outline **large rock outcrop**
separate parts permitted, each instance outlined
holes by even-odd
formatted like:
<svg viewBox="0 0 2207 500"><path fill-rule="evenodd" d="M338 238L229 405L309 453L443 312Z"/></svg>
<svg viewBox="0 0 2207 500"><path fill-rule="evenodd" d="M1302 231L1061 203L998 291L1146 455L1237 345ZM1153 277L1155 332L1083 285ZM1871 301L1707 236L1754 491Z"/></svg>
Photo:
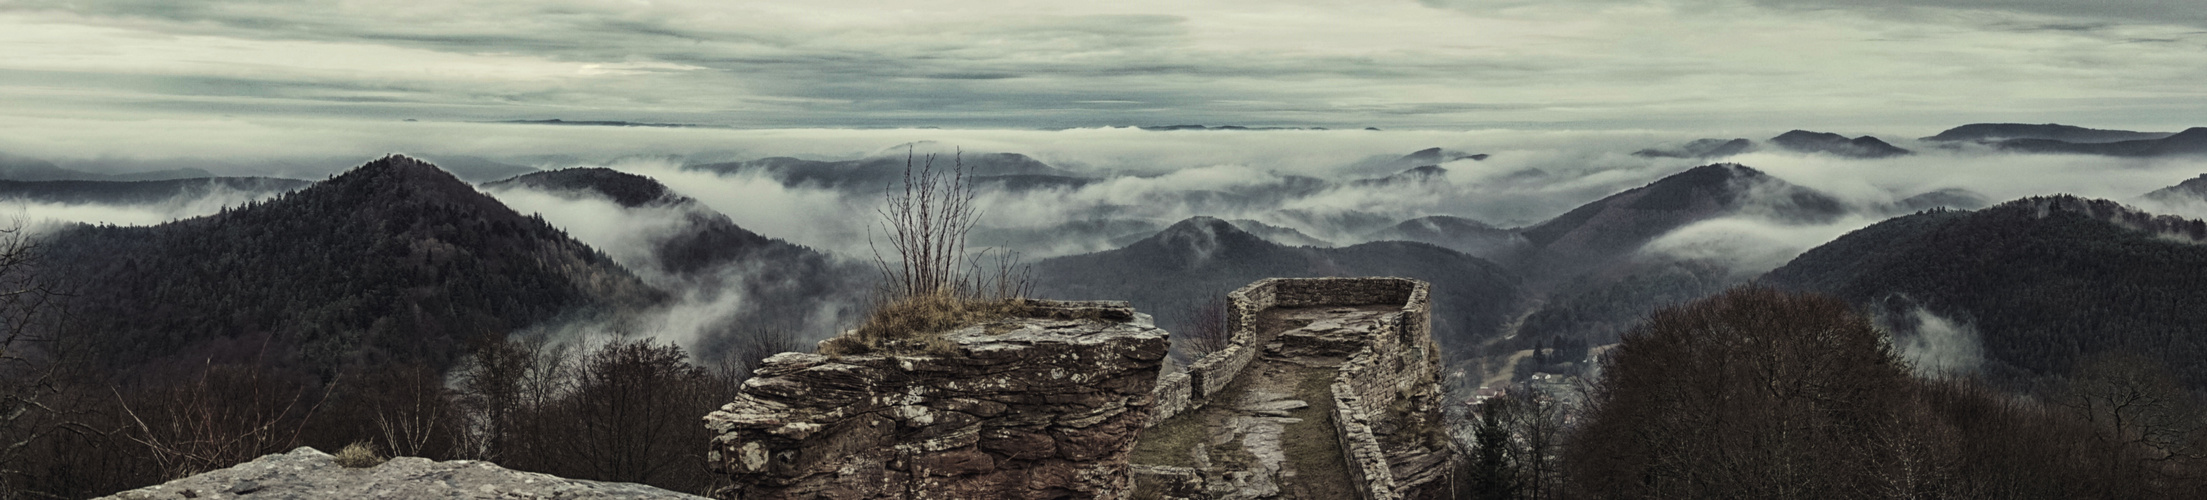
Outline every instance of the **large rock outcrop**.
<svg viewBox="0 0 2207 500"><path fill-rule="evenodd" d="M700 500L704 498L639 484L573 480L545 474L509 470L487 462L464 460L438 462L416 457L397 457L371 468L346 468L335 464L331 455L303 446L288 453L270 454L240 465L199 474L158 485L118 493L101 500L160 500L252 498L288 499L311 498L342 499L547 499Z"/></svg>
<svg viewBox="0 0 2207 500"><path fill-rule="evenodd" d="M1073 303L1034 301L1036 316L996 321L943 334L957 354L943 356L779 354L766 360L735 400L704 419L717 434L707 458L712 468L730 476L734 484L717 496L732 498L1122 498L1131 490L1127 456L1148 420L1160 365L1168 349L1167 333L1122 303Z"/></svg>

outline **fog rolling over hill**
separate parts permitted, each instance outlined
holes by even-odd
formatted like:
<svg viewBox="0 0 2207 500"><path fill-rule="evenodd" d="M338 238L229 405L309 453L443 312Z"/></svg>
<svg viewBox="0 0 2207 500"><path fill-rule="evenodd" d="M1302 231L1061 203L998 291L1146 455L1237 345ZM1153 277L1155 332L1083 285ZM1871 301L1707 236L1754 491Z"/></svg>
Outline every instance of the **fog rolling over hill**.
<svg viewBox="0 0 2207 500"><path fill-rule="evenodd" d="M2075 143L2099 143L2138 140L2160 139L2174 134L2165 132L2141 132L2122 130L2108 130L2056 124L1978 123L1950 128L1936 135L1922 138L1926 141L1964 141L1995 142L2013 139L2037 139L2061 141Z"/></svg>
<svg viewBox="0 0 2207 500"><path fill-rule="evenodd" d="M159 369L163 363L241 362L256 359L328 378L347 365L416 362L442 367L457 358L460 344L479 335L496 335L569 315L614 312L661 301L664 297L602 254L534 217L521 215L430 164L402 156L385 157L304 189L209 216L144 227L76 225L51 232L41 249L51 272L68 277L78 292L68 301L112 367Z"/></svg>
<svg viewBox="0 0 2207 500"><path fill-rule="evenodd" d="M907 157L903 148L891 148L882 154L857 160L821 161L784 157L774 157L738 162L691 165L683 168L726 174L748 174L769 176L789 186L809 186L868 193L874 193L899 181L904 174L907 162L944 171L960 168L977 184L1013 189L1056 187L1079 187L1090 180L1018 153L913 153L919 157Z"/></svg>
<svg viewBox="0 0 2207 500"><path fill-rule="evenodd" d="M616 327L694 348L705 359L723 354L729 344L760 329L775 329L800 337L821 337L848 325L874 278L872 267L740 228L729 218L649 177L603 168L571 168L517 176L483 185L489 193L517 209L533 211L601 250L657 288L671 292L679 299L633 324Z"/></svg>
<svg viewBox="0 0 2207 500"><path fill-rule="evenodd" d="M2063 153L2131 157L2152 157L2207 154L2207 127L2195 127L2163 138L2102 142L2081 143L2046 139L2013 139L2001 141L1995 144L2000 150L2037 153Z"/></svg>
<svg viewBox="0 0 2207 500"><path fill-rule="evenodd" d="M144 205L195 201L207 197L219 197L229 194L252 198L292 191L311 184L301 180L258 177L204 177L198 178L150 181L99 181L77 180L43 181L0 181L0 200L14 200L27 202L72 205Z"/></svg>
<svg viewBox="0 0 2207 500"><path fill-rule="evenodd" d="M1688 224L1726 216L1746 214L1784 223L1814 223L1835 220L1853 209L1847 203L1814 190L1797 186L1746 166L1734 164L1715 164L1698 167L1594 201L1544 222L1518 230L1533 249L1527 265L1540 278L1534 281L1535 287L1552 287L1579 276L1627 261L1650 242Z"/></svg>
<svg viewBox="0 0 2207 500"><path fill-rule="evenodd" d="M1672 147L1649 148L1636 151L1632 155L1651 158L1677 158L1710 159L1727 157L1750 151L1754 148L1754 143L1746 138L1724 139L1705 138L1696 140Z"/></svg>
<svg viewBox="0 0 2207 500"><path fill-rule="evenodd" d="M2195 389L2207 386L2207 339L2198 335L2207 317L2207 244L2207 222L2145 213L2110 201L2056 196L2020 199L1976 211L1932 211L1883 221L1811 250L1765 277L1765 282L1797 289L1824 292L1885 309L1889 315L1908 316L1918 306L1942 319L1971 328L1982 343L1985 376L2004 383L2029 384L2037 377L2066 373L2080 360L2100 353L2125 352L2164 362L2185 384Z"/></svg>
<svg viewBox="0 0 2207 500"><path fill-rule="evenodd" d="M1531 248L1531 242L1516 231L1498 228L1481 221L1451 216L1429 216L1404 221L1396 225L1369 234L1365 237L1374 241L1413 241L1429 243L1499 263L1512 263L1524 260Z"/></svg>
<svg viewBox="0 0 2207 500"><path fill-rule="evenodd" d="M1044 259L1034 264L1034 282L1040 295L1052 298L1110 298L1129 301L1139 310L1153 313L1168 326L1185 312L1238 287L1266 277L1365 276L1406 276L1433 283L1434 333L1446 348L1463 349L1494 334L1523 298L1519 277L1497 264L1429 244L1408 242L1376 242L1337 248L1291 247L1267 241L1220 219L1195 216L1124 248L1089 254Z"/></svg>

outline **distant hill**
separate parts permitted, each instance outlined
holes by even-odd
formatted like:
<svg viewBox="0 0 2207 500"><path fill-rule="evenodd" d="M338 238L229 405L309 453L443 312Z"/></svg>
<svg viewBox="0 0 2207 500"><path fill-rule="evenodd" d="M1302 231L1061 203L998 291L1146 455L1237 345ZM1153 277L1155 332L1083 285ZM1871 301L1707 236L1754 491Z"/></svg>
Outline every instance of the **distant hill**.
<svg viewBox="0 0 2207 500"><path fill-rule="evenodd" d="M2099 352L2126 351L2165 362L2190 388L2207 388L2207 338L2200 335L2207 318L2207 222L2144 213L2111 201L2056 196L2020 199L1976 211L1935 211L1896 218L1861 229L1811 250L1765 276L1764 281L1784 287L1830 293L1867 306L1898 299L1975 327L1991 365L1987 374L1997 380L2017 383L2039 375L2067 373L2076 361Z"/></svg>
<svg viewBox="0 0 2207 500"><path fill-rule="evenodd" d="M897 155L842 161L820 161L778 157L736 162L684 166L685 170L698 170L724 174L754 173L769 176L790 187L805 186L839 189L877 191L899 181L904 175L907 158ZM963 164L970 183L1019 189L1085 185L1086 179L1027 156L1014 153L974 153L958 158L951 155L937 155L934 160L934 169L947 172L957 164ZM923 157L910 159L916 170L928 161Z"/></svg>
<svg viewBox="0 0 2207 500"><path fill-rule="evenodd" d="M213 177L213 173L197 168L180 168L117 174L103 174L67 169L45 160L0 153L0 180L21 181L50 181L73 180L98 181L149 181Z"/></svg>
<svg viewBox="0 0 2207 500"><path fill-rule="evenodd" d="M1404 221L1398 224L1369 234L1366 239L1377 241L1415 241L1433 244L1499 263L1517 262L1525 257L1524 253L1529 250L1530 242L1515 231L1495 227L1481 221L1451 216L1430 216Z"/></svg>
<svg viewBox="0 0 2207 500"><path fill-rule="evenodd" d="M1587 204L1549 220L1517 231L1531 245L1534 255L1527 273L1535 276L1536 285L1562 283L1584 273L1617 263L1658 237L1692 223L1738 213L1751 208L1782 222L1819 222L1834 219L1850 210L1845 203L1820 192L1788 183L1752 168L1735 164L1714 164L1694 168Z"/></svg>
<svg viewBox="0 0 2207 500"><path fill-rule="evenodd" d="M2144 132L2096 129L2056 124L1978 123L1960 126L1943 131L1939 134L1921 139L1927 141L1968 141L1993 142L2014 139L2040 139L2079 143L2094 143L2159 139L2173 134L2164 132Z"/></svg>
<svg viewBox="0 0 2207 500"><path fill-rule="evenodd" d="M1481 161L1489 158L1488 154L1476 154L1452 151L1437 147L1433 147L1398 156L1390 155L1380 155L1367 158L1349 166L1345 170L1350 172L1371 173L1396 172L1428 166L1434 166L1453 161L1466 159Z"/></svg>
<svg viewBox="0 0 2207 500"><path fill-rule="evenodd" d="M1746 138L1724 139L1704 138L1673 147L1644 149L1631 153L1635 156L1655 158L1677 158L1710 159L1727 157L1746 152L1754 147L1754 143Z"/></svg>
<svg viewBox="0 0 2207 500"><path fill-rule="evenodd" d="M0 198L46 203L71 204L148 204L180 199L201 197L224 191L230 191L248 195L259 195L293 191L312 183L308 181L260 177L208 177L200 178L151 181L95 181L75 180L53 181L0 181Z"/></svg>
<svg viewBox="0 0 2207 500"><path fill-rule="evenodd" d="M109 364L127 369L171 363L236 362L254 359L328 377L344 366L418 361L442 368L457 358L462 342L573 315L628 309L662 300L660 295L603 255L536 218L518 214L433 165L402 156L387 156L301 190L213 215L146 227L74 225L47 235L42 247L50 272L79 288L71 307L102 344Z"/></svg>
<svg viewBox="0 0 2207 500"><path fill-rule="evenodd" d="M2045 139L2014 139L1997 142L1994 146L2005 151L2040 153L2062 153L2133 157L2150 157L2207 154L2207 127L2196 127L2158 139L2130 140L2111 142L2082 143Z"/></svg>
<svg viewBox="0 0 2207 500"><path fill-rule="evenodd" d="M1035 283L1044 297L1128 300L1140 309L1167 321L1212 297L1266 277L1351 276L1397 276L1417 278L1434 283L1436 333L1452 348L1463 348L1494 333L1522 299L1517 275L1495 264L1430 244L1406 242L1378 242L1339 248L1295 248L1273 243L1216 218L1196 217L1182 221L1125 248L1042 260L1035 264Z"/></svg>
<svg viewBox="0 0 2207 500"><path fill-rule="evenodd" d="M2203 174L2196 178L2186 180L2176 185L2156 190L2145 194L2144 198L2151 200L2172 203L2200 203L2207 202L2207 174Z"/></svg>
<svg viewBox="0 0 2207 500"><path fill-rule="evenodd" d="M1442 167L1430 165L1407 169L1381 178L1363 179L1353 181L1351 185L1362 187L1404 187L1419 186L1436 183L1443 184L1448 184L1448 170Z"/></svg>
<svg viewBox="0 0 2207 500"><path fill-rule="evenodd" d="M1807 153L1820 153L1852 158L1872 159L1913 154L1911 151L1891 145L1873 136L1863 136L1850 139L1839 134L1793 130L1769 139L1770 143L1789 150Z"/></svg>

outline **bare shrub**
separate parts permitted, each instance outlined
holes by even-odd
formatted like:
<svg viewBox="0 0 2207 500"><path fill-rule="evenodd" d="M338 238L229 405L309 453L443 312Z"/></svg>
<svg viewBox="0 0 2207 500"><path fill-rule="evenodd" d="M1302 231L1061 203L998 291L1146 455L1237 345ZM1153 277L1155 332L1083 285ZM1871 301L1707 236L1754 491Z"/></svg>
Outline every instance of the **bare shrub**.
<svg viewBox="0 0 2207 500"><path fill-rule="evenodd" d="M125 437L143 446L167 479L179 478L252 460L262 455L290 450L300 444L299 436L319 408L319 398L308 398L312 383L271 377L260 365L217 364L204 367L194 381L155 389L141 396L134 405L117 391L117 399L130 425Z"/></svg>
<svg viewBox="0 0 2207 500"><path fill-rule="evenodd" d="M1020 308L1016 300L1030 293L1029 268L1019 262L1017 254L998 249L968 252L965 240L981 214L974 205L975 192L960 157L954 157L950 170L937 170L933 154L919 160L909 152L902 184L885 190L878 227L895 260L882 252L881 244L869 236L882 283L870 311L858 328L821 344L820 352L833 356L875 352L913 352L944 355L952 348L938 335L948 330L1015 314Z"/></svg>
<svg viewBox="0 0 2207 500"><path fill-rule="evenodd" d="M1229 300L1222 294L1216 294L1196 305L1181 312L1176 322L1180 329L1172 335L1184 354L1191 360L1199 359L1211 353L1223 350L1231 343L1232 338L1227 319L1230 309Z"/></svg>
<svg viewBox="0 0 2207 500"><path fill-rule="evenodd" d="M735 342L732 348L727 349L717 366L720 378L738 382L750 378L766 359L780 353L805 351L808 346L800 340L793 329L777 327L759 327L734 335Z"/></svg>
<svg viewBox="0 0 2207 500"><path fill-rule="evenodd" d="M369 413L383 447L395 456L441 456L449 452L459 430L452 391L446 388L443 378L428 366L416 364L396 367L363 381L372 395Z"/></svg>

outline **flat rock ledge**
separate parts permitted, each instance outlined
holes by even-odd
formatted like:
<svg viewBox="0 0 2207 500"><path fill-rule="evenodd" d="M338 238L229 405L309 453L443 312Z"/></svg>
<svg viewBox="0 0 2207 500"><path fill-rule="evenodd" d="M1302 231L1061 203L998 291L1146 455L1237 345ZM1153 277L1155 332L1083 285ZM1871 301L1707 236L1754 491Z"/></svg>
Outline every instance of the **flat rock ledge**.
<svg viewBox="0 0 2207 500"><path fill-rule="evenodd" d="M544 499L701 500L705 498L632 483L615 483L568 479L546 474L514 471L487 462L468 460L436 461L415 457L398 457L372 468L344 468L333 463L332 456L307 446L285 453L268 455L233 467L198 474L159 485L116 493L101 500L314 499Z"/></svg>
<svg viewBox="0 0 2207 500"><path fill-rule="evenodd" d="M704 419L717 435L708 454L708 465L731 478L733 485L714 496L747 500L789 498L881 499L960 498L1122 498L1132 487L1127 457L1149 418L1157 376L1168 347L1167 333L1121 302L1038 302L1036 317L1003 320L944 333L957 352L951 355L857 355L837 357L788 352L766 359L734 400Z"/></svg>

